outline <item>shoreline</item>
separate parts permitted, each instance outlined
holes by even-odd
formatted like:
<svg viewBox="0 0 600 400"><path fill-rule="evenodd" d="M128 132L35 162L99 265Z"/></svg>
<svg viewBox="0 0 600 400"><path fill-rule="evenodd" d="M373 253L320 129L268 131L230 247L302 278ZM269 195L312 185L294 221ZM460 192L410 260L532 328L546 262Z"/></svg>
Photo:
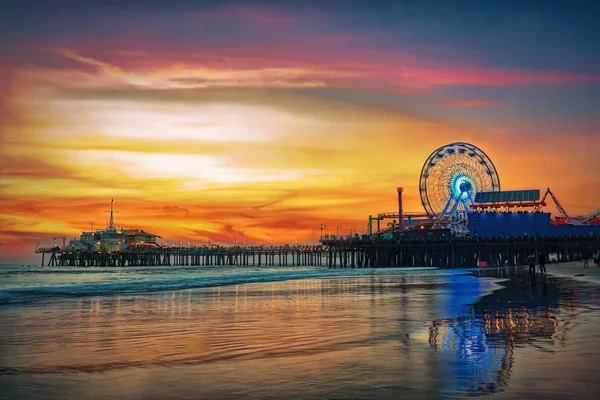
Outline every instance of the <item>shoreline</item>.
<svg viewBox="0 0 600 400"><path fill-rule="evenodd" d="M547 276L550 277L570 278L588 283L596 284L600 284L600 267L596 268L591 259L588 268L583 268L583 263L580 261L575 261L552 263L546 264ZM493 271L513 269L524 269L528 270L529 266L527 265L519 265L515 266L482 267L468 268L464 268L480 279L488 276L484 275L479 274L488 271ZM536 263L535 270L536 276L540 274L539 264ZM585 274L582 276L576 276L581 274Z"/></svg>
<svg viewBox="0 0 600 400"><path fill-rule="evenodd" d="M598 268L594 265L593 260L590 259L588 268L584 268L582 261L575 261L555 263L546 264L547 275L550 277L570 278L588 283L600 284L600 268ZM539 265L536 263L536 274L539 274ZM524 268L528 268L528 266L520 266ZM581 274L585 276L576 276Z"/></svg>
<svg viewBox="0 0 600 400"><path fill-rule="evenodd" d="M576 261L545 265L550 276L565 277L570 278L589 283L600 284L600 268L598 268L594 265L592 260L590 260L588 268L583 268L583 263L580 261ZM583 276L575 276L580 274L586 274Z"/></svg>

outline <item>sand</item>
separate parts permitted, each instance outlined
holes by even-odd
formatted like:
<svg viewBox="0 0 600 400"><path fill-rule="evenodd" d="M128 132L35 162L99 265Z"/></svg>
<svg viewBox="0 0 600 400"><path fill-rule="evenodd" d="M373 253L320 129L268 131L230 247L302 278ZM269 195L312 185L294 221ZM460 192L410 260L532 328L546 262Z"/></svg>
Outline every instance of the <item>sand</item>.
<svg viewBox="0 0 600 400"><path fill-rule="evenodd" d="M567 277L591 283L600 284L600 268L598 268L594 265L593 260L589 260L589 268L584 268L582 262L569 262L548 264L546 267L548 274L551 276ZM539 271L539 266L536 266L536 271ZM584 274L586 276L576 276L576 275Z"/></svg>

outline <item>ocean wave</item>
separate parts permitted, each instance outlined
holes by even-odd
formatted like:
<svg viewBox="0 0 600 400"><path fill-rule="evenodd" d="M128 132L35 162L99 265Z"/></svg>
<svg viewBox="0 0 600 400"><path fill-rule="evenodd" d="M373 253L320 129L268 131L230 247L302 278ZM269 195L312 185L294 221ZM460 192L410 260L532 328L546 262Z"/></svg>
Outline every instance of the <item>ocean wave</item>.
<svg viewBox="0 0 600 400"><path fill-rule="evenodd" d="M359 276L387 272L412 272L436 270L438 268L424 267L422 268L397 268L375 269L335 270L282 271L234 273L227 274L186 276L152 277L132 279L106 280L100 281L21 286L0 289L0 305L22 304L51 299L97 296L139 294L166 291L214 287L253 283L276 282L291 280ZM446 270L446 274L459 273L459 271Z"/></svg>

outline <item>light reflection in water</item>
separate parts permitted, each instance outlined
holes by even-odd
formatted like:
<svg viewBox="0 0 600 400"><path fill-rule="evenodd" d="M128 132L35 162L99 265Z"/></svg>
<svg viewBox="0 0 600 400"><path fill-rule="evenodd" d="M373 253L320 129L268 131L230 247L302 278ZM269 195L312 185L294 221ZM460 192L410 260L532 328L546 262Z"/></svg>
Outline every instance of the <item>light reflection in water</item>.
<svg viewBox="0 0 600 400"><path fill-rule="evenodd" d="M402 394L424 398L496 392L509 385L519 347L532 345L546 350L565 345L568 332L579 311L575 296L558 295L552 291L531 295L528 286L489 292L491 281L479 280L465 276L437 276L436 275L380 274L351 278L317 279L156 293L151 295L86 298L18 309L14 312L0 310L0 323L6 328L0 338L0 391L12 382L52 382L59 393L66 388L61 384L76 375L80 392L70 392L71 397L93 398L95 392L107 397L162 398L164 387L170 388L170 394L197 398L286 398L293 392L308 398L396 398ZM429 341L420 342L415 334L424 328ZM484 293L490 294L473 305L468 305ZM20 393L19 398L28 398L27 393Z"/></svg>
<svg viewBox="0 0 600 400"><path fill-rule="evenodd" d="M501 391L509 382L513 367L515 347L531 345L542 351L553 352L552 347L565 345L568 331L572 329L573 323L579 313L577 296L572 293L562 303L559 312L559 299L553 296L547 304L534 297L533 303L526 304L518 309L510 308L510 304L500 302L495 299L507 291L495 292L485 299L489 303L499 303L492 312L482 311L464 301L478 291L473 289L482 282L471 283L460 278L451 277L451 289L441 298L450 304L441 305L448 311L463 314L460 317L433 321L428 328L430 347L452 358L448 363L444 364L445 370L446 386L443 392L479 395ZM546 297L548 289L545 285L542 289Z"/></svg>

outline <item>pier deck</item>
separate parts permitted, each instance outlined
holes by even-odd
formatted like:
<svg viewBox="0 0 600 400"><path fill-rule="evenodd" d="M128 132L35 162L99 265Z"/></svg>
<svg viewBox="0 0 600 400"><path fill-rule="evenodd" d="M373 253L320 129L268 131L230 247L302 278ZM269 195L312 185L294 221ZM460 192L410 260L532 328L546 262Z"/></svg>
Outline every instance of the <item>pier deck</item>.
<svg viewBox="0 0 600 400"><path fill-rule="evenodd" d="M429 239L371 240L324 240L323 245L327 248L328 258L327 265L331 267L339 266L343 268L388 267L394 266L403 267L417 266L454 267L476 267L484 263L489 266L525 265L528 255L542 253L556 255L556 261L579 261L585 251L589 255L600 248L600 236L533 237L513 238L460 239L449 236Z"/></svg>
<svg viewBox="0 0 600 400"><path fill-rule="evenodd" d="M47 266L178 266L185 265L194 266L209 265L252 266L262 266L281 265L302 266L323 265L325 249L321 246L303 246L291 247L287 246L275 247L244 247L234 246L232 247L206 248L202 247L165 247L130 249L118 251L101 251L71 250L58 248L38 250L35 252L42 254L42 265L44 265L46 255L49 255Z"/></svg>
<svg viewBox="0 0 600 400"><path fill-rule="evenodd" d="M352 268L422 266L453 267L476 267L484 263L490 266L524 265L528 255L535 253L556 254L556 261L579 261L585 251L589 256L600 247L600 236L571 237L537 237L515 238L458 239L450 236L428 239L395 240L369 239L324 239L321 246L283 246L267 247L263 246L206 248L202 247L167 247L132 249L120 251L72 251L58 248L37 250L42 256L42 266L48 256L47 266L172 266L188 265L193 266L210 265L249 266L326 266L330 268Z"/></svg>

